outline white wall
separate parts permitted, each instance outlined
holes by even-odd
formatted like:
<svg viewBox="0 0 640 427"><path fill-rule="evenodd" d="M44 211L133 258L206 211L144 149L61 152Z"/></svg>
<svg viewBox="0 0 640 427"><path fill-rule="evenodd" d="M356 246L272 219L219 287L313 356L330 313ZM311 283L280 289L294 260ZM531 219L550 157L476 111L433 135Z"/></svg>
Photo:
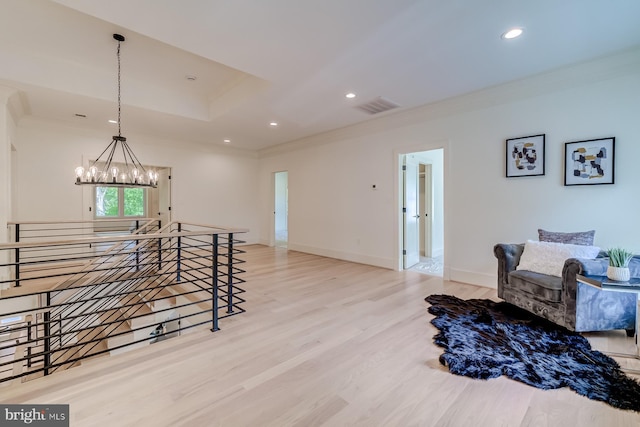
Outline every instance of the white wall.
<svg viewBox="0 0 640 427"><path fill-rule="evenodd" d="M10 242L9 231L7 223L11 218L13 209L12 202L12 182L11 178L12 168L12 145L15 133L15 121L11 106L11 102L15 100L16 91L6 87L0 86L0 244ZM0 282L7 281L10 277L10 272L8 267L0 267ZM7 264L10 260L10 253L7 251L0 251L0 264ZM9 287L7 283L0 283L0 291L5 288Z"/></svg>
<svg viewBox="0 0 640 427"><path fill-rule="evenodd" d="M258 194L256 187L258 162L256 154L237 152L180 141L164 141L141 135L126 135L128 142L140 160L147 164L170 167L172 171L172 219L183 221L223 226L249 228L250 232L242 236L251 243L258 239L256 215ZM111 134L84 129L60 126L54 123L25 118L19 124L16 137L20 142L17 154L18 170L14 177L17 181L17 216L22 221L47 219L54 220L82 219L91 202L87 196L83 197L83 187L74 185L73 169L85 159L97 157L111 140Z"/></svg>
<svg viewBox="0 0 640 427"><path fill-rule="evenodd" d="M271 192L269 174L279 170L288 170L289 242L287 248L376 265L392 266L392 256L386 245L393 244L393 231L390 227L394 220L393 210L385 208L395 203L391 177L388 173L392 166L392 149L384 147L387 143L384 137L371 139L365 137L318 145L262 159L259 181L261 196L261 242L268 242L269 203Z"/></svg>
<svg viewBox="0 0 640 427"><path fill-rule="evenodd" d="M11 101L18 92L8 87L0 86L0 243L8 242L6 230L7 224L11 217L12 211L12 184L11 180L12 160L12 155L11 151L15 133L15 120L13 116L11 105Z"/></svg>
<svg viewBox="0 0 640 427"><path fill-rule="evenodd" d="M289 170L289 248L393 268L397 266L398 248L396 168L395 159L398 152L421 151L439 147L438 141L449 141L445 149L445 274L454 280L495 287L497 265L491 249L496 242L522 242L527 239L536 239L538 227L558 231L596 230L596 244L604 248L619 244L640 253L640 230L637 226L639 179L636 159L640 158L640 122L637 118L640 107L640 51L628 51L618 55L386 117L355 126L263 151L260 174L261 212L261 242L267 239L269 175L276 170ZM616 185L563 187L564 142L616 136ZM546 133L546 176L505 179L505 138Z"/></svg>

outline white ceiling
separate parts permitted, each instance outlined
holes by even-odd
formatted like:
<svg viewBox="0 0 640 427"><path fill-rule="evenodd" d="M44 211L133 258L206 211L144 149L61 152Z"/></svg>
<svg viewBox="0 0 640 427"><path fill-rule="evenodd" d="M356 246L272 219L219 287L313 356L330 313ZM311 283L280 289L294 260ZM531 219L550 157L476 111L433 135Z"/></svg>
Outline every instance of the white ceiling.
<svg viewBox="0 0 640 427"><path fill-rule="evenodd" d="M572 64L640 46L640 0L164 0L0 0L0 83L21 89L29 115L117 132L106 120L116 118L116 46L111 34L118 32L128 38L122 46L122 130L167 138L222 145L227 137L235 148L257 150ZM373 116L353 107L382 96L402 107ZM514 25L526 29L519 39L504 41L499 35ZM351 90L359 95L350 101L343 96ZM196 81L186 80L187 75L198 76ZM276 128L269 127L271 120L280 123Z"/></svg>

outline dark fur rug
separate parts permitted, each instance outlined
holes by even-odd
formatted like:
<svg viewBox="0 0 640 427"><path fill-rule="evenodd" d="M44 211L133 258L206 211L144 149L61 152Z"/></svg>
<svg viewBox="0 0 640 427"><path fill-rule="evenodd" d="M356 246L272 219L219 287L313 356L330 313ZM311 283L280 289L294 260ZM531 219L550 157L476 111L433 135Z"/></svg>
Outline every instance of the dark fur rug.
<svg viewBox="0 0 640 427"><path fill-rule="evenodd" d="M434 342L445 350L439 361L450 369L450 373L481 379L495 378L502 375L541 389L552 389L567 387L588 398L605 402L616 408L640 412L640 383L625 375L613 359L592 349L587 339L578 334L537 317L508 303L477 299L463 300L447 295L431 295L425 299L432 306L427 310L436 317L431 322L440 332L434 336Z"/></svg>

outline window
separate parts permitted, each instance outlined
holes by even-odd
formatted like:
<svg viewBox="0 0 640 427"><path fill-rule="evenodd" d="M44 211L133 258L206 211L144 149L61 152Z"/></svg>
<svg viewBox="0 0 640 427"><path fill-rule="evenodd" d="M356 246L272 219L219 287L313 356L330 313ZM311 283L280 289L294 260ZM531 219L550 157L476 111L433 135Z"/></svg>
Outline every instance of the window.
<svg viewBox="0 0 640 427"><path fill-rule="evenodd" d="M146 190L141 188L109 187L95 186L95 218L113 218L142 217L146 216Z"/></svg>

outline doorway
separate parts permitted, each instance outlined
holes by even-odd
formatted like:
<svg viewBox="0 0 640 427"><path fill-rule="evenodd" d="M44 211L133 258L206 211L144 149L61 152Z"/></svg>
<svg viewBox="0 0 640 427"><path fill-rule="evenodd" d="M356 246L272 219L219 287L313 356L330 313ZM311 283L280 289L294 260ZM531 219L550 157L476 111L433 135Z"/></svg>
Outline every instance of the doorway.
<svg viewBox="0 0 640 427"><path fill-rule="evenodd" d="M171 221L171 168L162 168L158 170L158 184L157 188L158 200L158 206L157 214L162 226L168 225Z"/></svg>
<svg viewBox="0 0 640 427"><path fill-rule="evenodd" d="M274 201L274 246L279 247L288 248L288 171L283 171L274 173L274 192L275 196Z"/></svg>
<svg viewBox="0 0 640 427"><path fill-rule="evenodd" d="M401 217L402 239L402 268L414 270L433 275L442 276L444 265L443 259L444 249L444 150L440 148L426 151L401 154L401 199L402 213Z"/></svg>
<svg viewBox="0 0 640 427"><path fill-rule="evenodd" d="M158 175L158 184L156 189L148 189L148 217L159 219L161 222L161 226L163 227L171 222L171 168L167 167L156 168Z"/></svg>

